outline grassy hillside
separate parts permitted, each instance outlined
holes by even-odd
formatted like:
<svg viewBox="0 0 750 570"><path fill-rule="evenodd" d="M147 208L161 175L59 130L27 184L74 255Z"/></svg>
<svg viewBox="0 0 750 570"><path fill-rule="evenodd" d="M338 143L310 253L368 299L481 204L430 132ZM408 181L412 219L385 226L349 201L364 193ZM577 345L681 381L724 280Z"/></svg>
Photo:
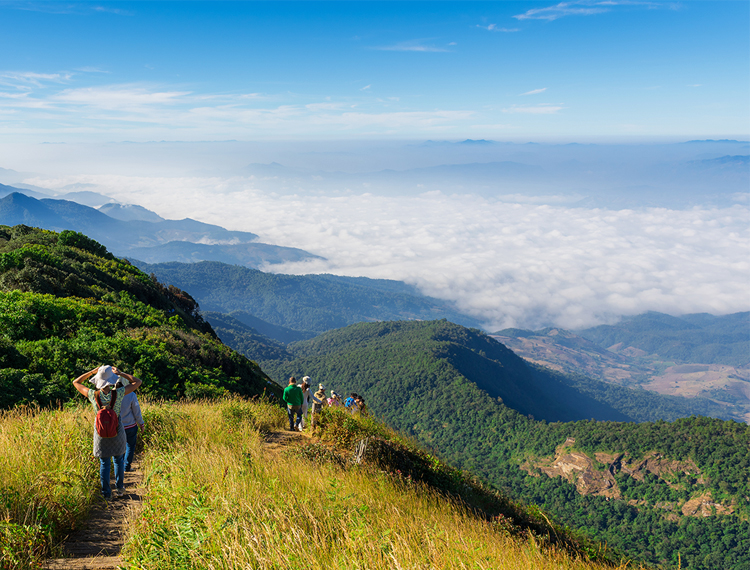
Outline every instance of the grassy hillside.
<svg viewBox="0 0 750 570"><path fill-rule="evenodd" d="M582 413L583 395L577 402L564 399L568 392L559 388L544 370L530 368L508 350L483 334L442 321L429 323L362 323L289 346L294 361L261 363L277 381L291 374L305 374L339 391L363 393L373 412L395 428L431 447L447 459L506 490L510 496L538 504L565 524L583 531L644 562L696 569L728 568L739 570L750 564L750 479L750 427L744 424L701 417L692 417L669 422L622 423L585 420L563 423L548 414ZM644 402L625 389L615 397L635 396L621 405L634 407Z"/></svg>
<svg viewBox="0 0 750 570"><path fill-rule="evenodd" d="M228 391L248 395L261 394L265 389L279 395L280 389L255 364L221 343L210 326L200 315L197 304L190 295L173 286L165 287L125 261L114 257L101 245L81 234L69 231L57 233L20 226L0 228L0 409L24 402L33 402L44 405L66 400L76 393L71 380L84 371L103 363L113 364L145 380L142 393L168 398L216 395Z"/></svg>
<svg viewBox="0 0 750 570"><path fill-rule="evenodd" d="M143 270L157 275L159 279L189 291L200 303L205 310L226 313L241 311L251 314L271 324L301 331L321 332L364 321L389 320L426 320L444 318L469 326L478 326L477 320L460 313L447 302L423 296L411 287L399 282L321 275L288 275L264 273L257 270L214 262L202 262L193 264L169 263L150 265L138 263Z"/></svg>
<svg viewBox="0 0 750 570"><path fill-rule="evenodd" d="M295 444L276 449L265 444L267 434L286 423L283 410L264 401L226 400L171 404L143 401L146 426L142 466L145 484L143 510L126 523L129 535L122 554L128 567L150 569L255 568L259 569L336 568L386 569L399 568L458 568L595 570L627 566L602 564L614 558L608 550L550 525L541 511L516 505L372 420L334 412L326 414L320 441L299 435ZM98 474L89 457L93 410L82 403L63 410L17 410L0 413L0 489L6 499L0 505L0 567L9 570L34 567L50 553L57 553L59 541L71 526L80 523L97 494ZM364 437L369 442L361 462L352 461L353 445ZM36 450L16 445L21 436Z"/></svg>

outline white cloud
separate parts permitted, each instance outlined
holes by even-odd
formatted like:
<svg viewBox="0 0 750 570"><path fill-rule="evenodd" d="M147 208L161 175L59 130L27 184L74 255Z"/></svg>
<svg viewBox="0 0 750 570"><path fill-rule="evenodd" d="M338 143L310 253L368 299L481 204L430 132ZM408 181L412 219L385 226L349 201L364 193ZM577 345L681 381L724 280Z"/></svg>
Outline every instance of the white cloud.
<svg viewBox="0 0 750 570"><path fill-rule="evenodd" d="M518 28L511 28L497 27L495 23L484 26L478 24L477 27L483 29L493 32L498 32L509 33L518 32L521 30Z"/></svg>
<svg viewBox="0 0 750 570"><path fill-rule="evenodd" d="M339 196L267 194L256 189L247 178L159 178L105 175L26 180L42 187L59 188L74 182L98 184L98 191L122 202L137 203L168 218L189 217L235 229L258 233L265 242L302 248L327 259L272 268L276 271L296 273L326 272L403 280L416 285L426 294L455 301L460 309L483 320L490 331L513 325L532 329L550 325L574 328L610 321L619 315L655 310L675 314L694 312L727 313L750 309L747 287L750 278L750 208L747 204L724 208L610 210L567 207L560 203L520 203L507 196L495 200L463 195L447 196L435 191L412 197L365 194Z"/></svg>
<svg viewBox="0 0 750 570"><path fill-rule="evenodd" d="M542 88L529 91L521 94L522 95L530 95L542 93L546 91L547 90L546 86L545 88Z"/></svg>
<svg viewBox="0 0 750 570"><path fill-rule="evenodd" d="M61 84L70 81L73 75L69 73L50 73L22 72L6 71L0 73L0 85L8 86L23 90L29 90L35 87L39 88L49 83Z"/></svg>
<svg viewBox="0 0 750 570"><path fill-rule="evenodd" d="M537 114L554 114L565 108L561 106L551 105L523 106L515 106L501 110L505 113Z"/></svg>
<svg viewBox="0 0 750 570"><path fill-rule="evenodd" d="M677 3L663 3L647 1L629 0L575 0L567 2L561 2L552 6L530 9L523 13L512 17L520 20L535 19L552 21L567 16L585 16L601 14L610 11L616 7L627 6L635 6L644 7L649 9L662 8L667 8L674 9Z"/></svg>
<svg viewBox="0 0 750 570"><path fill-rule="evenodd" d="M372 86L369 84L359 89L362 91L370 90Z"/></svg>
<svg viewBox="0 0 750 570"><path fill-rule="evenodd" d="M406 133L423 135L435 130L455 127L474 114L468 111L451 109L438 109L425 111L399 110L399 97L391 97L388 112L371 100L366 108L362 102L340 101L326 97L326 102L300 103L301 96L291 93L272 95L260 93L200 93L148 84L118 84L64 88L51 94L34 87L44 81L65 81L65 75L23 74L6 74L6 80L18 85L22 81L25 88L0 90L0 105L4 113L15 112L20 119L13 124L5 123L0 128L5 135L22 134L45 131L51 134L98 133L108 139L146 140L175 138L172 133L179 130L181 138L220 139L253 137L308 136L313 133L321 137L353 132L364 127L370 128L365 134L390 134L406 128ZM284 100L294 102L290 104L278 104ZM370 92L371 84L361 89Z"/></svg>
<svg viewBox="0 0 750 570"><path fill-rule="evenodd" d="M190 95L189 91L154 91L138 85L111 85L113 86L77 88L64 90L52 97L52 100L64 103L83 105L103 109L112 109L116 110L138 108L147 106L179 103L185 96Z"/></svg>

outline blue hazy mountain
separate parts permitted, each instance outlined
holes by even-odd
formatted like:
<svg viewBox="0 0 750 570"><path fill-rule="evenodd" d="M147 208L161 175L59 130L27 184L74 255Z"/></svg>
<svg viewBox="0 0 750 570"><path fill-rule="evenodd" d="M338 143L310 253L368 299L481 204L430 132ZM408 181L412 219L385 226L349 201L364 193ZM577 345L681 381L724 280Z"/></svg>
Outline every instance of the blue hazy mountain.
<svg viewBox="0 0 750 570"><path fill-rule="evenodd" d="M215 260L254 267L267 264L301 260L316 257L300 249L281 247L257 242L257 235L249 232L230 231L220 227L190 219L153 221L137 220L124 221L110 216L94 208L71 201L46 198L42 200L14 191L0 200L0 224L11 225L22 224L56 231L73 230L81 232L95 239L107 247L114 254L123 257L133 257L153 263L157 262L177 260L188 262L207 260Z"/></svg>

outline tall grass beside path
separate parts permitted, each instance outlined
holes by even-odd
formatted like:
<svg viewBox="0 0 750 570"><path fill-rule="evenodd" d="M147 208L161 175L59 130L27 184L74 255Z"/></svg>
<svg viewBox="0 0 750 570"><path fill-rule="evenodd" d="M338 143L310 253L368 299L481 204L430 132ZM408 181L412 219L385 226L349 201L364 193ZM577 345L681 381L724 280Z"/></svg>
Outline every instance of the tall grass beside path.
<svg viewBox="0 0 750 570"><path fill-rule="evenodd" d="M284 427L287 417L282 409L271 406L258 410L252 402L233 400L215 403L182 403L170 406L168 411L152 410L154 416L168 413L175 418L169 445L147 445L142 463L147 487L142 511L128 526L134 530L123 552L130 566L144 570L185 569L389 569L430 570L463 568L482 569L595 569L604 567L537 544L533 538L518 540L495 521L481 520L468 509L423 485L405 484L388 474L362 469L342 469L333 464L306 460L293 453L270 454L264 447L261 430Z"/></svg>
<svg viewBox="0 0 750 570"><path fill-rule="evenodd" d="M94 415L90 405L80 404L56 410L41 410L31 407L23 407L0 412L0 568L7 570L33 567L55 552L61 541L87 515L91 504L99 498L98 471L99 462L92 454L92 440Z"/></svg>

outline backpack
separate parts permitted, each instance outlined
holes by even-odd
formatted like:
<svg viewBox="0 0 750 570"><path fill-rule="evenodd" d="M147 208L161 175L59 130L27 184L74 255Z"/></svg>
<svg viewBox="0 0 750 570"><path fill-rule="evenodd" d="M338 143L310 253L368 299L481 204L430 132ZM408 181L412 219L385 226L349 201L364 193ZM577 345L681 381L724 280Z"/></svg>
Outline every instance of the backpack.
<svg viewBox="0 0 750 570"><path fill-rule="evenodd" d="M114 410L114 406L117 398L117 391L113 390L112 398L109 405L105 407L102 406L100 398L100 390L95 391L95 398L98 409L95 421L95 428L98 435L102 438L112 438L117 436L118 428L118 417Z"/></svg>

